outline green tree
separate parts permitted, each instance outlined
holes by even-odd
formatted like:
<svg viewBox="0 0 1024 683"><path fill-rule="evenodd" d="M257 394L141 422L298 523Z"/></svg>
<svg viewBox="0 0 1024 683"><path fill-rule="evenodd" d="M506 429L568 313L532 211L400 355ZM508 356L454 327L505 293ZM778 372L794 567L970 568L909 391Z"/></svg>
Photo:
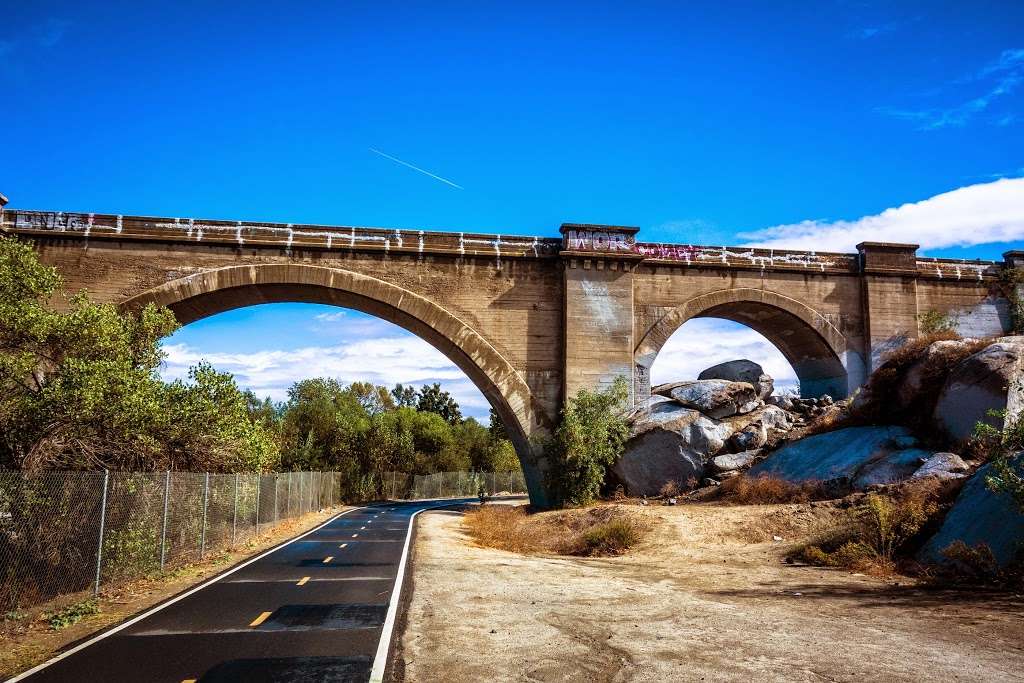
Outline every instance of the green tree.
<svg viewBox="0 0 1024 683"><path fill-rule="evenodd" d="M458 424L463 419L458 405L454 398L446 391L442 390L438 382L431 385L424 385L419 391L416 409L420 412L436 413L451 425Z"/></svg>
<svg viewBox="0 0 1024 683"><path fill-rule="evenodd" d="M193 370L190 383L164 383L157 373L163 357L158 341L178 326L171 311L150 305L134 313L124 313L112 305L92 303L84 292L68 297L55 270L40 263L34 250L28 244L0 237L0 393L0 467L28 469L209 469L222 472L233 468L260 469L276 464L276 447L268 432L252 422L247 400L229 375L218 374L205 365Z"/></svg>
<svg viewBox="0 0 1024 683"><path fill-rule="evenodd" d="M628 386L624 378L618 377L610 388L596 391L580 390L575 397L568 399L562 411L560 423L546 449L551 461L548 484L554 501L561 506L587 505L595 499L605 478L607 469L622 455L629 430L626 422L622 417L622 411L628 397Z"/></svg>
<svg viewBox="0 0 1024 683"><path fill-rule="evenodd" d="M418 392L414 387L408 386L398 383L390 392L394 403L396 407L403 407L414 408L418 401Z"/></svg>
<svg viewBox="0 0 1024 683"><path fill-rule="evenodd" d="M315 378L296 382L288 391L289 397L283 408L282 433L283 442L282 465L285 469L296 469L348 471L354 464L358 465L360 440L369 428L369 415L354 393L346 390L345 386L333 379Z"/></svg>
<svg viewBox="0 0 1024 683"><path fill-rule="evenodd" d="M367 412L368 414L373 415L394 409L395 405L394 401L389 391L384 387L374 385L368 382L354 382L348 386L348 391L352 393Z"/></svg>
<svg viewBox="0 0 1024 683"><path fill-rule="evenodd" d="M507 439L508 437L507 431L503 422L497 412L493 407L490 407L489 412L489 425L488 430L492 441L496 441L502 439Z"/></svg>

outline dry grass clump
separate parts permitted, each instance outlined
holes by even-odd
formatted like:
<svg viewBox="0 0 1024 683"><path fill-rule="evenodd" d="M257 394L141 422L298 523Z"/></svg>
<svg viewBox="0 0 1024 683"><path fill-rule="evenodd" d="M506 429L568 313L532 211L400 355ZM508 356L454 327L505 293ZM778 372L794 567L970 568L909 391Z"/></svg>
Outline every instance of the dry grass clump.
<svg viewBox="0 0 1024 683"><path fill-rule="evenodd" d="M601 505L589 508L533 513L528 513L525 506L485 505L466 514L462 524L477 543L483 546L521 553L548 553L583 556L604 556L621 554L640 543L650 529L650 524L635 512L618 505Z"/></svg>
<svg viewBox="0 0 1024 683"><path fill-rule="evenodd" d="M819 482L793 483L772 475L761 475L756 476L743 475L724 480L720 488L722 496L732 503L743 504L766 504L801 503L827 497L823 485Z"/></svg>
<svg viewBox="0 0 1024 683"><path fill-rule="evenodd" d="M948 493L948 487L932 479L905 485L885 493L870 493L842 519L812 542L795 550L790 557L814 565L846 568L877 576L887 576L896 572L902 562L907 561L921 538L927 534L922 533L936 518Z"/></svg>

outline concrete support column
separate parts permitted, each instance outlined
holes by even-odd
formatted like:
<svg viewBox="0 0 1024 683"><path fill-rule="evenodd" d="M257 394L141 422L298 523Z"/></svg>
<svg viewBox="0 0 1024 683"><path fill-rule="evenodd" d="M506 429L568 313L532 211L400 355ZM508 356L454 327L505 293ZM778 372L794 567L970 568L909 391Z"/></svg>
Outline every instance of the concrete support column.
<svg viewBox="0 0 1024 683"><path fill-rule="evenodd" d="M918 320L917 289L918 285L917 254L920 245L871 242L857 244L862 282L863 315L865 330L865 357L868 361L870 373L879 366L884 353L918 336Z"/></svg>
<svg viewBox="0 0 1024 683"><path fill-rule="evenodd" d="M633 271L637 262L643 259L634 250L636 227L572 224L562 224L561 229L563 237L563 248L565 311L565 355L564 396L569 399L581 389L602 389L612 384L621 375L629 383L631 403L633 399Z"/></svg>

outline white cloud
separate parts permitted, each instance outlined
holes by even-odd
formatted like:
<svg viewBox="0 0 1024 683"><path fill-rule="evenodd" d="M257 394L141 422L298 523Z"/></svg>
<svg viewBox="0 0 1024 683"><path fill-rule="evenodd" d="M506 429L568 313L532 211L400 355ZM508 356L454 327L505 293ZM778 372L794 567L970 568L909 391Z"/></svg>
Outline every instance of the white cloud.
<svg viewBox="0 0 1024 683"><path fill-rule="evenodd" d="M412 336L404 337L370 338L335 346L311 346L287 350L263 350L250 353L204 352L185 344L165 344L166 360L161 374L168 380L187 377L188 368L204 359L219 370L232 373L241 387L253 390L258 396L269 396L275 400L284 400L292 383L308 377L331 377L345 383L365 381L390 387L397 383L418 385L438 382L457 399L464 415L487 418L489 404L463 372L442 354L424 341Z"/></svg>
<svg viewBox="0 0 1024 683"><path fill-rule="evenodd" d="M779 350L764 337L752 329L740 324L713 318L695 318L684 323L669 339L659 353L651 369L651 380L654 385L669 382L696 378L702 370L722 362L744 358L759 363L769 375L774 378L777 392L796 385L797 379L791 366Z"/></svg>
<svg viewBox="0 0 1024 683"><path fill-rule="evenodd" d="M994 182L970 185L917 202L888 209L879 214L850 221L805 220L799 223L776 226L739 234L751 246L843 252L853 252L856 244L862 241L878 241L919 244L924 249L1024 240L1024 178L1003 178Z"/></svg>

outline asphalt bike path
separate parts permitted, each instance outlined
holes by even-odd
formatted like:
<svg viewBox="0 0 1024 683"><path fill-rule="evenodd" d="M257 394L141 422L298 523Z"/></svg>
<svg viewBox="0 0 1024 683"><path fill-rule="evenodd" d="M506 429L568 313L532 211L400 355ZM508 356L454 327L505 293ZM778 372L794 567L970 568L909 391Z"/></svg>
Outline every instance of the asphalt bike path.
<svg viewBox="0 0 1024 683"><path fill-rule="evenodd" d="M400 592L399 571L405 568L413 519L418 512L465 502L448 500L376 505L351 509L316 528L155 607L76 646L11 681L37 683L73 681L183 683L322 681L340 682L378 680L383 674L388 652L393 626Z"/></svg>

